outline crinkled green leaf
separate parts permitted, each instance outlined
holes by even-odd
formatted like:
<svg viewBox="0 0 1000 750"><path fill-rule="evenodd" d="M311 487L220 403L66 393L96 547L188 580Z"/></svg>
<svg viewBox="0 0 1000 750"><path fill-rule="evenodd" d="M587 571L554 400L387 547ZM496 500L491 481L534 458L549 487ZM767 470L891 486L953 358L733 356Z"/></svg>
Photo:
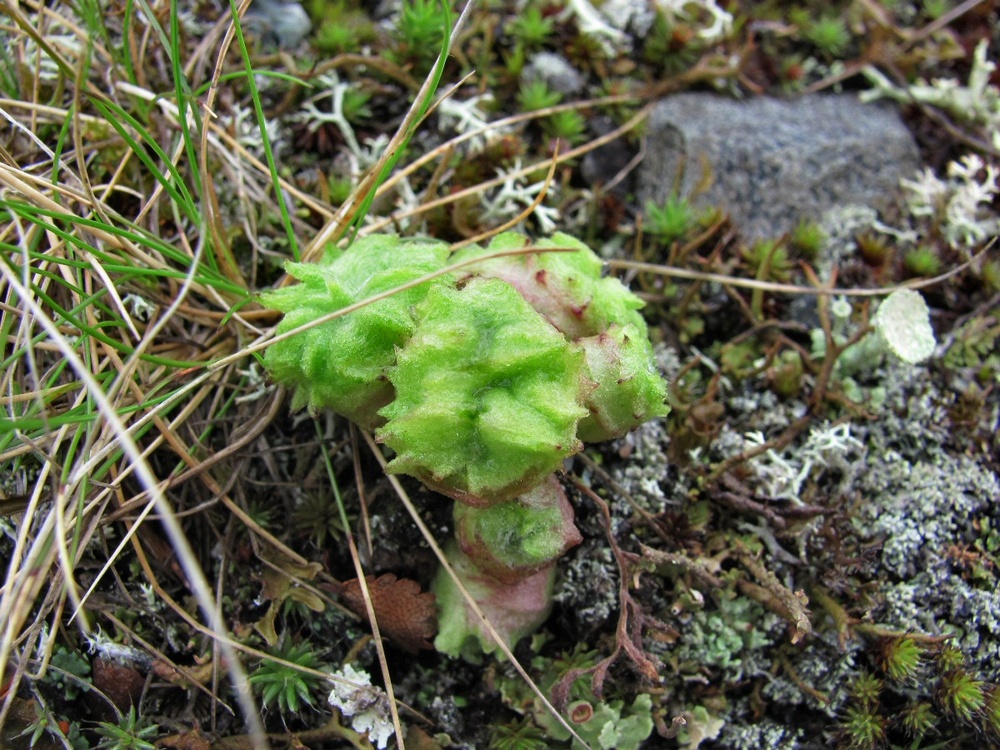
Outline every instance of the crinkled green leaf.
<svg viewBox="0 0 1000 750"><path fill-rule="evenodd" d="M534 244L539 247L571 248L575 251L507 256L485 260L470 267L471 271L509 282L544 317L585 351L590 389L584 388L584 404L591 414L580 425L578 437L585 441L602 441L622 436L649 419L666 415L666 384L656 370L646 325L638 311L644 304L615 278L602 276L603 265L597 255L581 242L565 234L558 233ZM462 250L456 259L474 258L489 252L522 248L530 243L527 237L513 231L496 236L487 249L473 247Z"/></svg>
<svg viewBox="0 0 1000 750"><path fill-rule="evenodd" d="M392 388L384 373L394 363L396 348L404 345L414 329L413 307L425 297L430 285L454 283L448 278L420 285L362 308L350 314L309 329L269 347L263 362L275 381L295 388L293 408L309 407L312 412L327 407L367 427L378 423L377 411L392 399ZM448 245L405 240L389 235L362 238L347 252L334 251L322 264L289 263L286 270L301 283L261 294L261 304L287 313L277 329L280 334L359 301L394 288L443 267L448 259Z"/></svg>
<svg viewBox="0 0 1000 750"><path fill-rule="evenodd" d="M562 233L558 233L534 243L536 247L573 248L573 252L554 252L506 256L485 260L468 268L472 272L506 281L516 288L530 305L570 339L601 334L612 323L634 325L645 333L645 323L637 311L643 306L642 301L614 278L602 276L603 263L593 251L577 239ZM521 248L532 244L528 238L513 231L496 236L485 249L473 245L456 253L455 260L466 260L492 252Z"/></svg>
<svg viewBox="0 0 1000 750"><path fill-rule="evenodd" d="M460 546L480 571L503 581L514 582L552 563L583 539L573 523L574 512L559 482L553 474L540 486L514 500L484 508L477 508L456 502L454 510L455 534Z"/></svg>
<svg viewBox="0 0 1000 750"><path fill-rule="evenodd" d="M461 290L437 286L417 308L417 327L389 374L397 398L379 413L389 421L376 435L397 452L389 470L414 475L432 488L474 505L486 505L510 499L533 487L560 466L563 459L582 448L576 436L577 423L587 412L580 406L583 356L525 302L510 285L496 279L472 278Z"/></svg>
<svg viewBox="0 0 1000 750"><path fill-rule="evenodd" d="M624 326L612 325L605 334L582 339L578 342L585 353L588 378L597 385L585 401L591 414L579 424L578 437L587 442L596 442L621 437L648 420L666 415L669 410L665 403L666 384L655 368L651 344L646 333L629 324Z"/></svg>

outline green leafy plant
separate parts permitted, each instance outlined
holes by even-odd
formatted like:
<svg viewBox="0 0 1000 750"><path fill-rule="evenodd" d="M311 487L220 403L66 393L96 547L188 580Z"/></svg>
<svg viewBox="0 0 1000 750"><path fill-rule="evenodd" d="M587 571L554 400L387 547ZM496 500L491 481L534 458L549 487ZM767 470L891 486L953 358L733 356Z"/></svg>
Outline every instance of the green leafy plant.
<svg viewBox="0 0 1000 750"><path fill-rule="evenodd" d="M650 419L666 415L666 385L655 369L646 324L638 311L644 304L616 279L602 276L602 261L585 245L567 234L558 233L534 243L536 247L571 250L566 252L510 256L485 261L472 267L476 273L500 279L511 285L553 326L585 354L584 376L590 387L585 386L583 404L589 414L579 422L578 437L585 442L598 442L620 437ZM526 245L528 239L514 232L496 236L487 248L468 247L455 256L464 259L497 251L513 250Z"/></svg>
<svg viewBox="0 0 1000 750"><path fill-rule="evenodd" d="M924 13L929 19L936 20L953 8L948 0L924 0L921 4Z"/></svg>
<svg viewBox="0 0 1000 750"><path fill-rule="evenodd" d="M554 29L553 19L542 14L542 10L535 6L529 6L511 22L508 28L510 34L525 50L535 50L543 47L551 35Z"/></svg>
<svg viewBox="0 0 1000 750"><path fill-rule="evenodd" d="M863 672L856 678L851 687L851 696L857 702L866 706L874 706L878 704L883 688L883 684L881 680L871 673Z"/></svg>
<svg viewBox="0 0 1000 750"><path fill-rule="evenodd" d="M652 717L652 699L648 693L639 694L630 704L621 698L599 697L593 692L591 674L583 674L572 682L568 690L566 712L573 730L593 748L625 750L637 750L652 733L654 725ZM503 677L500 682L500 690L504 703L542 728L551 740L567 743L571 735L551 714L537 696L527 688L519 677ZM557 659L538 656L532 662L533 671L538 675L538 683L543 693L550 694L553 688L570 669L592 667L597 661L597 652L578 649Z"/></svg>
<svg viewBox="0 0 1000 750"><path fill-rule="evenodd" d="M295 388L293 408L309 407L313 412L327 407L366 427L380 422L376 411L391 400L392 390L385 373L395 359L395 348L409 339L414 327L412 306L423 299L429 289L425 284L369 305L350 315L312 328L269 348L263 362L275 380ZM444 243L411 243L404 259L398 251L399 240L388 236L360 239L350 254L331 250L320 264L287 263L286 271L302 283L261 295L261 303L286 313L278 329L279 335L361 300L389 290L442 267L449 251Z"/></svg>
<svg viewBox="0 0 1000 750"><path fill-rule="evenodd" d="M35 720L31 722L16 736L27 738L27 747L32 750L47 734L75 750L89 750L91 744L81 735L79 724L75 722L60 721L38 702L33 702ZM42 746L54 746L54 743L43 742Z"/></svg>
<svg viewBox="0 0 1000 750"><path fill-rule="evenodd" d="M318 548L328 539L340 539L344 530L337 506L333 498L315 492L305 494L300 503L293 511L291 517L292 527L303 536L308 536Z"/></svg>
<svg viewBox="0 0 1000 750"><path fill-rule="evenodd" d="M460 273L445 274L280 340L268 349L264 362L274 379L295 388L293 406L331 409L375 430L377 439L396 451L387 470L417 477L430 488L456 499L456 542L447 554L479 605L488 611L501 638L510 645L539 625L548 612L555 561L580 539L569 504L553 474L586 442L620 437L648 419L665 415L666 386L655 367L640 300L615 279L602 276L602 262L586 245L562 233L535 244L561 252L518 254L530 241L521 234L507 233L495 237L488 247L468 246L452 258L468 264ZM262 303L286 313L278 329L281 334L445 267L447 246L382 235L361 240L345 253L333 252L320 264L289 263L286 268L302 283L262 294ZM449 576L440 575L437 584L441 625L436 645L441 651L473 657L478 646L490 651L498 647L467 608Z"/></svg>
<svg viewBox="0 0 1000 750"><path fill-rule="evenodd" d="M54 650L50 662L51 669L46 673L46 681L61 688L65 698L70 701L75 700L81 692L89 691L92 680L90 676L91 670L90 663L76 651L61 645Z"/></svg>
<svg viewBox="0 0 1000 750"><path fill-rule="evenodd" d="M457 503L454 510L457 542L448 548L449 563L460 573L464 585L501 635L512 644L538 627L548 616L556 561L567 550L580 542L582 538L573 523L573 511L557 479L551 475L544 484L516 500L481 509ZM434 644L440 651L477 661L479 650L491 654L498 646L469 607L451 577L442 569L435 580L434 588L440 610L438 635Z"/></svg>
<svg viewBox="0 0 1000 750"><path fill-rule="evenodd" d="M396 399L379 413L389 420L376 436L397 452L389 470L414 475L434 489L471 504L483 505L514 498L554 471L564 459L582 447L576 437L577 423L587 414L581 405L583 359L510 285L496 279L477 278L460 288L434 287L416 313L419 320L407 345L400 351L389 378L396 390Z"/></svg>
<svg viewBox="0 0 1000 750"><path fill-rule="evenodd" d="M660 204L648 200L645 206L645 216L644 229L661 242L667 244L671 243L682 238L696 225L697 217L695 212L688 200L673 192Z"/></svg>
<svg viewBox="0 0 1000 750"><path fill-rule="evenodd" d="M357 123L365 120L371 117L372 113L368 105L371 98L371 93L358 88L353 87L345 89L342 105L344 117L351 123Z"/></svg>
<svg viewBox="0 0 1000 750"><path fill-rule="evenodd" d="M136 711L135 706L131 706L128 713L120 716L118 723L100 722L95 732L103 738L98 747L110 750L155 750L155 746L152 741L159 731L159 727L155 724L144 726Z"/></svg>
<svg viewBox="0 0 1000 750"><path fill-rule="evenodd" d="M980 272L980 277L985 287L992 291L1000 291L1000 262L993 260L986 260L982 265Z"/></svg>
<svg viewBox="0 0 1000 750"><path fill-rule="evenodd" d="M350 177L337 174L331 174L327 181L327 187L329 194L329 202L335 205L341 205L349 198L354 188L354 182Z"/></svg>
<svg viewBox="0 0 1000 750"><path fill-rule="evenodd" d="M558 105L562 98L560 93L549 88L545 81L539 79L526 82L521 85L518 95L518 102L521 109L526 112L535 111Z"/></svg>
<svg viewBox="0 0 1000 750"><path fill-rule="evenodd" d="M545 750L550 747L550 742L546 733L541 729L535 726L526 717L517 721L492 727L491 732L489 750Z"/></svg>
<svg viewBox="0 0 1000 750"><path fill-rule="evenodd" d="M264 660L249 677L249 683L260 695L265 708L275 704L282 714L295 713L301 708L302 704L313 706L313 693L322 688L322 679L291 666L271 660ZM289 645L279 650L275 655L283 660L302 668L317 670L324 666L318 656L306 642L296 645Z"/></svg>

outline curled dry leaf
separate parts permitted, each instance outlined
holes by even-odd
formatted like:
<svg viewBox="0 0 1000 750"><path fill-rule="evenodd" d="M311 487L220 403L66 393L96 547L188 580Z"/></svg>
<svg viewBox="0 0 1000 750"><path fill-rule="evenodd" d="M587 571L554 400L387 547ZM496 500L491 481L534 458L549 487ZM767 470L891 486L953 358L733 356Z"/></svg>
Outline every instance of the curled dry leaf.
<svg viewBox="0 0 1000 750"><path fill-rule="evenodd" d="M184 733L172 735L158 740L157 745L164 748L171 748L174 750L211 750L212 743L209 737L196 726L191 730Z"/></svg>
<svg viewBox="0 0 1000 750"><path fill-rule="evenodd" d="M422 592L418 583L409 579L398 579L392 573L377 577L367 575L366 580L380 631L397 645L411 652L432 648L431 640L437 632L436 603L433 593ZM344 603L361 617L367 618L363 593L358 578L343 583L341 593Z"/></svg>
<svg viewBox="0 0 1000 750"><path fill-rule="evenodd" d="M97 656L92 662L93 684L107 696L120 711L127 712L130 706L137 705L145 684L145 677L137 670L131 666Z"/></svg>

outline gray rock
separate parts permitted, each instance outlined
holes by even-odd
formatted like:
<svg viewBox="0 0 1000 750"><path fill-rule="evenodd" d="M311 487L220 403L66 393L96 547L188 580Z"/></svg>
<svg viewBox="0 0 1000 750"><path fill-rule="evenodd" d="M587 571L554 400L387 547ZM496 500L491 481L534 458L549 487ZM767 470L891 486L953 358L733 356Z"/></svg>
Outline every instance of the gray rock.
<svg viewBox="0 0 1000 750"><path fill-rule="evenodd" d="M639 196L643 204L648 200L662 202L676 186L687 197L704 178L705 164L710 171L711 185L693 201L696 206L719 206L730 213L745 236L751 239L776 237L792 229L800 219L818 220L831 208L850 203L884 209L893 203L901 177L909 177L921 166L916 145L894 108L860 103L855 95L814 95L792 100L761 98L739 101L712 94L686 93L670 97L653 108L648 127L647 153L639 175Z"/></svg>
<svg viewBox="0 0 1000 750"><path fill-rule="evenodd" d="M293 49L311 32L311 22L306 12L298 0L254 0L247 12L244 20L247 28L260 35L267 41L276 45L282 49Z"/></svg>
<svg viewBox="0 0 1000 750"><path fill-rule="evenodd" d="M636 155L635 149L624 138L618 138L585 154L581 161L581 175L588 185L605 185L618 176L621 171L627 167ZM603 115L596 115L589 120L590 131L597 136L603 136L615 129L616 125L612 119ZM623 199L632 189L634 180L631 173L614 186L614 193Z"/></svg>
<svg viewBox="0 0 1000 750"><path fill-rule="evenodd" d="M522 72L522 76L525 81L542 80L552 90L569 97L577 95L582 91L585 85L585 80L580 72L575 69L570 62L560 55L549 52L539 52L528 61Z"/></svg>

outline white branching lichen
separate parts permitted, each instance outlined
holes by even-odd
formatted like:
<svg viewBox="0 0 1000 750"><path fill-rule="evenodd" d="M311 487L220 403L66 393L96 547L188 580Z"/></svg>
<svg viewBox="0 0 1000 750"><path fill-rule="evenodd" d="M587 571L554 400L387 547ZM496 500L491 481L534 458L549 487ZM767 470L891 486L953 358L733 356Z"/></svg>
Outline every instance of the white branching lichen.
<svg viewBox="0 0 1000 750"><path fill-rule="evenodd" d="M772 448L750 460L758 476L762 480L764 492L772 497L799 502L803 485L816 471L832 468L847 469L847 458L864 452L863 444L851 434L851 425L844 423L832 425L828 424L812 429L804 445L779 453ZM757 431L745 435L749 447L762 445L766 442L765 436Z"/></svg>
<svg viewBox="0 0 1000 750"><path fill-rule="evenodd" d="M371 677L366 671L354 669L350 664L346 664L332 675L341 678L346 682L336 682L328 698L329 704L340 710L345 719L349 719L353 729L360 733L366 733L369 741L381 749L385 748L394 734L394 729L387 695L380 689L371 685Z"/></svg>
<svg viewBox="0 0 1000 750"><path fill-rule="evenodd" d="M987 60L988 42L984 38L975 49L967 85L963 86L955 79L936 79L929 82L921 79L908 86L897 86L873 66L865 67L862 72L874 88L861 94L861 101L870 101L882 98L887 98L903 103L915 102L937 107L965 122L983 126L990 132L995 147L1000 147L1000 89L990 84L990 77L996 68L995 63Z"/></svg>
<svg viewBox="0 0 1000 750"><path fill-rule="evenodd" d="M301 110L295 113L290 119L304 123L310 132L314 132L325 123L332 123L341 134L350 152L360 159L361 150L354 131L345 114L344 107L345 96L353 87L351 83L342 82L335 72L331 71L317 76L312 82L322 90L305 101ZM325 111L316 105L329 99L331 111Z"/></svg>
<svg viewBox="0 0 1000 750"><path fill-rule="evenodd" d="M514 160L513 166L508 170L498 170L498 175L505 179L499 190L491 195L484 193L481 200L484 210L483 220L508 220L513 218L525 209L531 206L535 199L546 187L544 181L525 185L525 178L518 174L523 167L520 158ZM533 209L532 214L537 221L541 233L548 235L555 231L561 214L558 209L545 206L543 201ZM557 188L550 183L547 194L552 195Z"/></svg>
<svg viewBox="0 0 1000 750"><path fill-rule="evenodd" d="M563 16L575 17L580 32L593 37L599 41L609 53L614 51L616 46L624 45L627 41L627 37L621 29L617 28L587 0L568 0Z"/></svg>
<svg viewBox="0 0 1000 750"><path fill-rule="evenodd" d="M462 100L446 95L441 98L435 110L439 124L444 129L451 128L460 136L469 134L468 146L471 152L478 152L505 133L508 129L490 125L487 114L482 110L481 105L493 99L492 94L485 93Z"/></svg>
<svg viewBox="0 0 1000 750"><path fill-rule="evenodd" d="M732 31L733 19L732 15L718 6L716 0L656 0L656 5L671 17L679 17L687 21L691 21L699 17L701 11L707 15L707 24L697 31L697 35L705 41L714 42L728 35Z"/></svg>
<svg viewBox="0 0 1000 750"><path fill-rule="evenodd" d="M944 236L954 249L968 249L1000 232L1000 218L990 207L1000 191L998 184L999 173L996 165L986 163L978 155L970 154L948 164L947 179L940 179L927 167L912 180L902 180L901 185L908 192L907 208L913 219L939 222Z"/></svg>
<svg viewBox="0 0 1000 750"><path fill-rule="evenodd" d="M909 193L906 205L917 231L913 241L938 229L953 248L966 251L1000 232L1000 218L991 207L999 192L997 165L983 160L979 155L969 154L949 164L944 179L928 168L921 171L914 179L901 181L901 185ZM975 49L967 84L962 86L956 79L917 80L914 84L897 86L872 66L862 71L874 88L861 94L862 101L888 98L901 103L918 103L938 108L964 123L979 128L983 137L992 143L994 149L1000 149L1000 88L989 83L997 65L987 59L988 43L984 39ZM878 226L884 232L891 228ZM928 222L932 223L931 227L922 226Z"/></svg>

